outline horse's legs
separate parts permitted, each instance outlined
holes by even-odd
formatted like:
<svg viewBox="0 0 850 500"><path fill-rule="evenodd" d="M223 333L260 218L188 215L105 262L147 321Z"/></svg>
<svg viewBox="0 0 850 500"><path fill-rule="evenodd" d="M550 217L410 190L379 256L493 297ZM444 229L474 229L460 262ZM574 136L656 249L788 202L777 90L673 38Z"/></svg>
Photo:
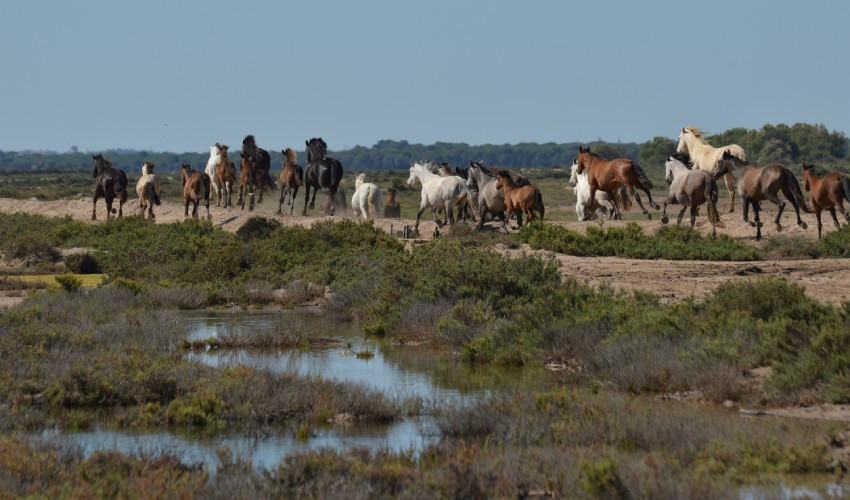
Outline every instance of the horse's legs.
<svg viewBox="0 0 850 500"><path fill-rule="evenodd" d="M767 200L777 205L778 209L777 214L775 218L775 223L777 231L780 232L782 231L782 227L780 221L780 219L785 207L785 203L774 193L769 193L769 191L766 195ZM798 210L798 221L799 219L799 208ZM796 203L795 206L796 209Z"/></svg>
<svg viewBox="0 0 850 500"><path fill-rule="evenodd" d="M309 184L305 184L305 200L302 215L307 215L307 211L309 198L310 187Z"/></svg>
<svg viewBox="0 0 850 500"><path fill-rule="evenodd" d="M184 217L188 217L188 211L189 203L190 201L188 197L184 195Z"/></svg>
<svg viewBox="0 0 850 500"><path fill-rule="evenodd" d="M697 216L697 210L698 206L693 204L690 208L690 218L691 228L694 228L695 224L696 214Z"/></svg>
<svg viewBox="0 0 850 500"><path fill-rule="evenodd" d="M427 207L426 205L421 205L420 209L417 214L415 226L415 231L418 232L418 230L420 219L422 215Z"/></svg>
<svg viewBox="0 0 850 500"><path fill-rule="evenodd" d="M850 222L850 214L848 214L845 210L843 206L843 201L842 199L838 199L834 204L836 209L849 224Z"/></svg>
<svg viewBox="0 0 850 500"><path fill-rule="evenodd" d="M796 199L788 186L783 188L783 193L788 200L792 205L795 210L797 221L798 226L802 227L803 229L807 229L807 224L801 219L800 214L800 209L799 205L796 200Z"/></svg>
<svg viewBox="0 0 850 500"><path fill-rule="evenodd" d="M735 200L736 192L734 188L734 178L731 173L727 173L724 177L724 181L728 191L730 195L730 208L729 213L734 213L734 204ZM742 200L742 202L745 206L746 201Z"/></svg>
<svg viewBox="0 0 850 500"><path fill-rule="evenodd" d="M819 206L815 206L814 208L816 217L818 233L818 239L821 239L822 231L822 227L821 214L822 210ZM834 214L834 209L833 212Z"/></svg>
<svg viewBox="0 0 850 500"><path fill-rule="evenodd" d="M210 219L212 218L209 209L210 204L209 201L209 193L208 193L204 200L205 202L205 206L207 214L207 218Z"/></svg>
<svg viewBox="0 0 850 500"><path fill-rule="evenodd" d="M686 206L682 206L677 218L677 225L681 225L684 215L684 214L687 209L687 207Z"/></svg>
<svg viewBox="0 0 850 500"><path fill-rule="evenodd" d="M123 211L124 197L120 197L122 198L119 198L119 205L118 216L119 218L123 218Z"/></svg>
<svg viewBox="0 0 850 500"><path fill-rule="evenodd" d="M663 203L663 207L661 220L662 224L666 224L670 221L666 213L666 211L668 204L672 204L675 203L671 198L673 197L668 195L668 196Z"/></svg>
<svg viewBox="0 0 850 500"><path fill-rule="evenodd" d="M288 188L290 192L289 195L290 215L292 215L294 207L295 200L298 192L298 186Z"/></svg>
<svg viewBox="0 0 850 500"><path fill-rule="evenodd" d="M755 226L757 229L756 241L761 239L761 231L762 225L760 221L760 204L756 201L751 200L750 202L752 205L754 214Z"/></svg>
<svg viewBox="0 0 850 500"><path fill-rule="evenodd" d="M112 212L113 208L112 203L113 205L113 198L111 197L107 194L106 196L105 194L105 199L107 210L107 219L108 221L111 217Z"/></svg>
<svg viewBox="0 0 850 500"><path fill-rule="evenodd" d="M444 200L444 202L446 209L444 226L447 220L451 225L455 225L455 221L454 210L450 209L450 200Z"/></svg>
<svg viewBox="0 0 850 500"><path fill-rule="evenodd" d="M504 212L498 212L497 215L498 216L500 220L500 224L503 230L504 230L506 234L508 231L506 224L506 217Z"/></svg>
<svg viewBox="0 0 850 500"><path fill-rule="evenodd" d="M312 211L315 207L315 198L319 189L317 185L314 188L312 197L310 202L309 207ZM309 189L308 191L308 197L309 195Z"/></svg>
<svg viewBox="0 0 850 500"><path fill-rule="evenodd" d="M836 209L834 207L829 209L830 212L834 222L837 228L840 228L840 224L837 217L836 213Z"/></svg>
<svg viewBox="0 0 850 500"><path fill-rule="evenodd" d="M646 210L642 203L641 198L632 185L628 184L627 187L629 193L633 195L636 201L641 209L643 214L646 215L648 220L651 220L652 218L651 214ZM652 207L651 197L650 203Z"/></svg>
<svg viewBox="0 0 850 500"><path fill-rule="evenodd" d="M742 215L744 222L752 226L755 224L749 221L749 212L750 202L749 198L746 194L742 196Z"/></svg>

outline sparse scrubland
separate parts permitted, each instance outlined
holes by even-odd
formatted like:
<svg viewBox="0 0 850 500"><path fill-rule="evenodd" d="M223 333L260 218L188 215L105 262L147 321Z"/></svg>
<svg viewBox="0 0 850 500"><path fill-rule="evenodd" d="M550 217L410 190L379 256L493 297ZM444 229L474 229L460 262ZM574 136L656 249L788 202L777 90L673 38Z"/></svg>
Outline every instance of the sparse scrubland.
<svg viewBox="0 0 850 500"><path fill-rule="evenodd" d="M71 220L0 214L0 250L7 256L29 240L36 259L53 259L50 249L87 248L86 262L106 274L104 285L75 291L38 292L21 305L0 313L0 429L0 492L16 495L78 495L341 496L480 497L530 495L633 497L729 497L742 483L775 483L776 477L799 473L824 481L834 425L747 419L718 410L695 411L682 404L652 402L648 395L699 390L704 400L770 404L850 401L850 305L832 306L806 296L800 287L773 278L720 285L706 300L663 305L656 296L594 288L560 275L555 262L533 257L508 257L490 249L491 243L517 244L513 237L491 236L470 246L472 236L461 231L408 249L399 241L367 223L319 222L311 228L283 227L259 218L233 235L200 220L158 225L133 217L93 226ZM316 298L324 299L326 312L359 322L368 335L461 357L464 362L515 365L559 364L567 369L553 386L497 395L474 404L442 407L435 418L443 439L420 454L379 451L322 451L287 457L277 469L262 474L239 462L223 465L211 481L201 467L179 466L169 456L133 458L105 452L90 457L33 443L10 432L56 426L73 430L99 423L140 427L188 426L210 430L325 422L342 413L366 422L391 421L419 408L353 385L237 367L213 368L187 360L187 332L173 309L229 304L296 304ZM636 252L677 251L668 240L701 238L685 229L668 228L651 237L630 229L591 231L582 239L535 224L519 236L595 255L621 251L615 242L633 237ZM224 336L213 347L320 347L325 340L311 333L282 331L241 338ZM688 246L702 247L704 258L760 259L758 252L722 238L704 238ZM769 366L773 373L761 386L748 377L750 369ZM839 248L839 239L816 248Z"/></svg>

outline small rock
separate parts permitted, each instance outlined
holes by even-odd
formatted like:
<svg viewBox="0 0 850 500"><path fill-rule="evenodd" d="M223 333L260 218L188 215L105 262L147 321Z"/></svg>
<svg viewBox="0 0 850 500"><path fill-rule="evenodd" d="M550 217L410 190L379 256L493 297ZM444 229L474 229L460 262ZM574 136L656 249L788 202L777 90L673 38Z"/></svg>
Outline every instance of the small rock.
<svg viewBox="0 0 850 500"><path fill-rule="evenodd" d="M734 402L731 400L726 399L723 403L724 408L731 409L735 407L736 406Z"/></svg>

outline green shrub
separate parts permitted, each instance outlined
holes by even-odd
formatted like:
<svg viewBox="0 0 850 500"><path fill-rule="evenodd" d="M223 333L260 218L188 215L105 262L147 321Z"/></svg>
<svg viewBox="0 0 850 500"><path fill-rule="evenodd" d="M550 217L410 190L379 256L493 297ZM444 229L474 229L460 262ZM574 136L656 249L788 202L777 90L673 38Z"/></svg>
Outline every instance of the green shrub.
<svg viewBox="0 0 850 500"><path fill-rule="evenodd" d="M81 280L72 274L68 273L64 273L56 276L55 278L56 282L60 285L63 290L70 292L74 292L78 291L82 284Z"/></svg>
<svg viewBox="0 0 850 500"><path fill-rule="evenodd" d="M281 223L275 219L271 219L259 216L253 216L246 220L244 224L236 231L236 236L243 240L258 239L265 239L274 231L281 227Z"/></svg>
<svg viewBox="0 0 850 500"><path fill-rule="evenodd" d="M686 260L722 260L745 261L762 259L762 255L754 248L722 234L715 237L703 237L695 230L685 226L676 225L659 227L653 236L645 235L641 227L632 222L623 227L612 227L604 229L589 225L584 234L539 221L524 226L515 236L535 249L545 249L567 254L581 256L615 256L627 258Z"/></svg>

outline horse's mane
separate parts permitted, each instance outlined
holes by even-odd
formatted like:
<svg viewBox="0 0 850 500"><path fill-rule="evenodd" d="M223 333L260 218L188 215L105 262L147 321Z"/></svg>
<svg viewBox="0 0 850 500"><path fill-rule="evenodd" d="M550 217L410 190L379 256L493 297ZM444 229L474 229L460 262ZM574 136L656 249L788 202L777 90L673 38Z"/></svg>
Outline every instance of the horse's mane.
<svg viewBox="0 0 850 500"><path fill-rule="evenodd" d="M595 153L590 151L589 146L587 150L580 151L582 152L580 153L585 153L589 155L590 157L598 159L603 159L601 156Z"/></svg>
<svg viewBox="0 0 850 500"><path fill-rule="evenodd" d="M676 160L683 164L687 169L692 169L693 165L690 155L687 153L675 153L670 157Z"/></svg>
<svg viewBox="0 0 850 500"><path fill-rule="evenodd" d="M308 158L309 161L311 152L314 158L321 158L326 157L327 153L327 145L325 141L321 138L312 138L307 142Z"/></svg>
<svg viewBox="0 0 850 500"><path fill-rule="evenodd" d="M297 152L290 148L286 148L283 152L284 162L285 165L297 165Z"/></svg>
<svg viewBox="0 0 850 500"><path fill-rule="evenodd" d="M695 126L689 125L684 128L685 131L691 134L705 143L708 144L708 142L705 137L705 133Z"/></svg>
<svg viewBox="0 0 850 500"><path fill-rule="evenodd" d="M441 168L436 162L427 160L420 160L414 163L421 166L427 170L431 173L436 175L440 175Z"/></svg>

